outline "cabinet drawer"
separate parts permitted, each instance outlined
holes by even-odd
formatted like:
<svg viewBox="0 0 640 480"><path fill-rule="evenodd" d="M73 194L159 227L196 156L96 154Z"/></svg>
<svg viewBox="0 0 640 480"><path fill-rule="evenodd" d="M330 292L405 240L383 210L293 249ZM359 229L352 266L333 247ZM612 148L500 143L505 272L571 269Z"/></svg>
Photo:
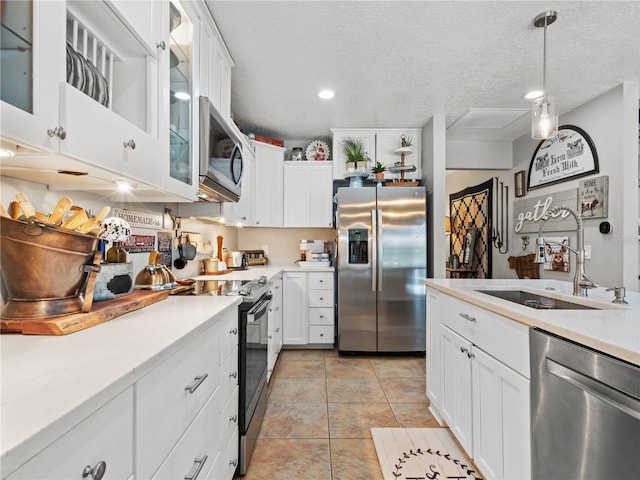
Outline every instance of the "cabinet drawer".
<svg viewBox="0 0 640 480"><path fill-rule="evenodd" d="M130 387L68 432L15 471L7 480L27 479L32 480L41 479L56 480L80 479L86 466L93 468L100 462L105 462L106 468L103 480L129 478L133 473L133 388Z"/></svg>
<svg viewBox="0 0 640 480"><path fill-rule="evenodd" d="M237 429L227 446L221 445L222 453L218 457L207 478L213 480L231 480L234 476L238 463L238 445L239 441L238 432Z"/></svg>
<svg viewBox="0 0 640 480"><path fill-rule="evenodd" d="M329 326L309 326L309 344L334 344L334 326L333 325Z"/></svg>
<svg viewBox="0 0 640 480"><path fill-rule="evenodd" d="M465 302L460 301L447 295L441 295L442 305L440 311L440 323L444 324L486 352L527 378L530 378L529 363L529 328L513 320L506 318Z"/></svg>
<svg viewBox="0 0 640 480"><path fill-rule="evenodd" d="M333 290L309 290L308 297L308 306L313 308L316 307L333 307L334 305Z"/></svg>
<svg viewBox="0 0 640 480"><path fill-rule="evenodd" d="M321 308L309 308L309 325L334 325L334 309L327 307L323 307Z"/></svg>
<svg viewBox="0 0 640 480"><path fill-rule="evenodd" d="M216 325L213 325L138 381L136 398L137 458L137 470L140 478L150 478L165 457L219 384L218 339Z"/></svg>
<svg viewBox="0 0 640 480"><path fill-rule="evenodd" d="M238 423L239 417L238 412L239 392L239 388L236 388L231 396L224 406L221 401L223 408L219 420L219 444L223 446L227 444L234 434L238 429Z"/></svg>
<svg viewBox="0 0 640 480"><path fill-rule="evenodd" d="M239 332L238 313L237 309L230 309L219 322L220 339L219 350L219 364L222 365L232 350L238 346Z"/></svg>
<svg viewBox="0 0 640 480"><path fill-rule="evenodd" d="M160 468L152 478L156 480L169 480L185 478L190 474L194 478L204 478L204 474L215 460L219 450L219 439L212 433L217 430L219 417L217 405L218 400L216 391L209 399L194 421L162 464ZM197 471L201 472L196 476Z"/></svg>
<svg viewBox="0 0 640 480"><path fill-rule="evenodd" d="M334 272L309 272L308 275L308 283L309 289L318 289L333 290Z"/></svg>
<svg viewBox="0 0 640 480"><path fill-rule="evenodd" d="M235 348L220 367L220 412L238 385L238 376L239 372L238 367L238 350Z"/></svg>

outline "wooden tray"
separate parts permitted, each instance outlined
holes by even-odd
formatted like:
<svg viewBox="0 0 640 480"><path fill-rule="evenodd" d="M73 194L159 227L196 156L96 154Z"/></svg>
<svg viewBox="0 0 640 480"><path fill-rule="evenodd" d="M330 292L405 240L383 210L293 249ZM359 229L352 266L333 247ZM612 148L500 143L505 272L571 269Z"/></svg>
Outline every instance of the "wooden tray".
<svg viewBox="0 0 640 480"><path fill-rule="evenodd" d="M110 320L124 314L157 302L166 299L170 292L166 290L155 291L145 290L140 290L121 297L94 303L90 312L86 313L79 313L57 317L37 319L0 319L0 333L20 333L24 335L64 335L88 328Z"/></svg>
<svg viewBox="0 0 640 480"><path fill-rule="evenodd" d="M388 182L384 183L385 188L386 187L407 187L418 186L419 182L420 181L406 181L402 182Z"/></svg>

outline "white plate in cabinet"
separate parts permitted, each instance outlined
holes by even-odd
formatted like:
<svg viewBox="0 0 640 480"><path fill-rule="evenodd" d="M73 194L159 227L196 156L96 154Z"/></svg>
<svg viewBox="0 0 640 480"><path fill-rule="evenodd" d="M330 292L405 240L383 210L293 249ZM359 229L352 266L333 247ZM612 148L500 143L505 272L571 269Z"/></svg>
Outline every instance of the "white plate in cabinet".
<svg viewBox="0 0 640 480"><path fill-rule="evenodd" d="M309 325L309 344L334 344L334 325L327 326L323 326Z"/></svg>
<svg viewBox="0 0 640 480"><path fill-rule="evenodd" d="M324 289L333 290L333 284L334 276L333 272L313 272L308 274L308 289Z"/></svg>
<svg viewBox="0 0 640 480"><path fill-rule="evenodd" d="M173 480L182 478L195 480L204 478L204 473L208 471L211 465L216 459L219 449L219 440L214 433L218 430L217 391L208 401L175 447L167 457L160 468L151 479L156 480ZM138 478L150 478L141 476Z"/></svg>
<svg viewBox="0 0 640 480"><path fill-rule="evenodd" d="M222 444L223 453L219 455L211 470L208 474L206 478L212 480L231 480L234 476L238 463L238 446L239 440L238 433L237 430L233 437L226 446L226 449Z"/></svg>
<svg viewBox="0 0 640 480"><path fill-rule="evenodd" d="M226 399L230 398L233 392L238 385L238 360L237 347L226 359L220 367L220 401L221 403L220 409L221 411L226 404Z"/></svg>
<svg viewBox="0 0 640 480"><path fill-rule="evenodd" d="M238 313L236 309L230 309L220 321L219 356L219 364L222 364L233 350L237 349L239 338L238 323Z"/></svg>
<svg viewBox="0 0 640 480"><path fill-rule="evenodd" d="M334 309L329 307L323 307L321 308L309 308L309 325L334 325Z"/></svg>
<svg viewBox="0 0 640 480"><path fill-rule="evenodd" d="M78 158L87 160L92 164L106 168L149 185L161 186L163 170L158 162L161 157L161 142L155 137L124 119L117 114L87 97L84 93L64 82L61 86L61 100L60 123L66 127L66 139L60 142L60 151ZM100 125L100 134L96 134L96 125Z"/></svg>
<svg viewBox="0 0 640 480"><path fill-rule="evenodd" d="M68 432L7 477L2 477L8 480L38 480L57 480L82 479L85 469L98 471L104 466L105 470L103 480L130 478L133 474L133 388L130 387ZM86 478L92 478L89 474Z"/></svg>
<svg viewBox="0 0 640 480"><path fill-rule="evenodd" d="M136 399L137 461L137 471L139 478L150 478L165 457L219 384L219 370L217 354L218 337L214 326L176 352L138 381Z"/></svg>

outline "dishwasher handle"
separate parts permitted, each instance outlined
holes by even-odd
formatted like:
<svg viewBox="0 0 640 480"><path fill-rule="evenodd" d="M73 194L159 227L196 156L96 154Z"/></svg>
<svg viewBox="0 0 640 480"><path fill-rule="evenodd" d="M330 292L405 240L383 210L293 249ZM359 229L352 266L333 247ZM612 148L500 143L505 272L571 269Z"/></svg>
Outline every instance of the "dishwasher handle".
<svg viewBox="0 0 640 480"><path fill-rule="evenodd" d="M547 372L592 395L613 407L640 421L640 399L624 393L615 388L563 365L547 357L546 362L546 368Z"/></svg>

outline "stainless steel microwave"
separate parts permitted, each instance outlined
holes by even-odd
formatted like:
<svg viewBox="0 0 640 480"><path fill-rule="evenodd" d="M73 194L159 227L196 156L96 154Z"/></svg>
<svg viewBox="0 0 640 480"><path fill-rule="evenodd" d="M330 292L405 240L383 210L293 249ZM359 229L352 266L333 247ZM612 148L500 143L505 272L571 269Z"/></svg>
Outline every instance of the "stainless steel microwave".
<svg viewBox="0 0 640 480"><path fill-rule="evenodd" d="M201 96L199 100L200 140L199 184L200 197L206 200L225 202L237 202L241 194L241 184L243 169L242 144L240 139L228 125L207 97Z"/></svg>

